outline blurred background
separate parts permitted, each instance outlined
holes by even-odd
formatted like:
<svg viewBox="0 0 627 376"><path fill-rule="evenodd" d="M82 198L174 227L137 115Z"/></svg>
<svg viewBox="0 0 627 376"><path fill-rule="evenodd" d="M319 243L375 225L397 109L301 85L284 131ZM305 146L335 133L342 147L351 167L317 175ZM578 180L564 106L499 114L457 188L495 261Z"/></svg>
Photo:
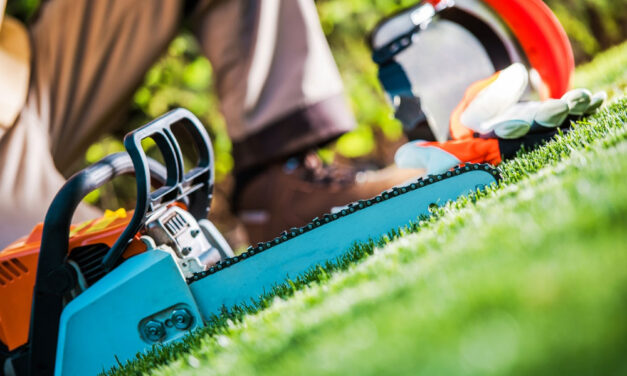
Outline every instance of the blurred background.
<svg viewBox="0 0 627 376"><path fill-rule="evenodd" d="M129 105L127 119L118 133L106 135L88 149L84 159L76 163L74 171L95 162L108 154L124 150L121 141L127 132L176 107L184 107L190 110L205 124L213 140L216 160L216 191L211 218L235 248L247 245L246 236L229 209L228 201L233 185L231 147L223 117L220 113L217 98L212 89L213 81L211 65L201 53L196 42L187 29L183 28L159 61L147 73L142 86L138 89ZM316 0L322 25L342 75L346 91L358 122L356 130L341 137L334 145L319 151L322 159L329 162L339 158L346 162L382 166L390 163L396 148L404 141L400 122L394 119L376 76L376 67L370 57L371 53L365 42L368 33L381 18L402 8L415 4L417 0ZM627 39L627 0L546 0L569 34L577 63L588 61L597 53ZM89 202L103 208L114 209L120 207L132 208L135 188L131 180L121 180L95 192L88 197ZM42 0L9 1L6 12L26 22L34 16Z"/></svg>

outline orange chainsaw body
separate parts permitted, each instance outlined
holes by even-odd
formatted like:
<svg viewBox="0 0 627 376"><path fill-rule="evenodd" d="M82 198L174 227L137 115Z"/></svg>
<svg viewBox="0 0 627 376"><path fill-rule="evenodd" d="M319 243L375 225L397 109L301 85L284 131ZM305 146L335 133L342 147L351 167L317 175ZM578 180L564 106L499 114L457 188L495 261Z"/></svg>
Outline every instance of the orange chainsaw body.
<svg viewBox="0 0 627 376"><path fill-rule="evenodd" d="M0 341L11 351L27 343L28 339L31 313L32 298L36 277L38 259L41 243L43 224L39 223L28 236L19 239L0 252ZM105 244L108 248L112 246L129 223L132 213L127 213L123 208L116 211L106 211L103 217L91 220L72 226L69 244L70 251L77 247L96 244ZM146 251L146 247L136 235L122 257L127 258Z"/></svg>

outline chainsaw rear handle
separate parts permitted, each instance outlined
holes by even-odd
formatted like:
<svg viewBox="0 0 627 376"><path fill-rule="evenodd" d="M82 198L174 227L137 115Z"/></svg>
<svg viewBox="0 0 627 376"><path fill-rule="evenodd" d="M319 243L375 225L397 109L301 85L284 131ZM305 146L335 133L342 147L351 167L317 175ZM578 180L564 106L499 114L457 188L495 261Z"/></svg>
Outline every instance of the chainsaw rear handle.
<svg viewBox="0 0 627 376"><path fill-rule="evenodd" d="M53 370L59 320L63 306L63 295L76 283L76 272L66 264L66 259L68 254L70 226L74 212L86 195L118 176L134 173L134 166L128 153L121 152L106 157L72 176L59 191L53 200L45 217L34 292L29 338L30 348L30 374L51 374ZM166 184L167 176L164 166L150 158L147 162L150 170L150 176L157 185Z"/></svg>

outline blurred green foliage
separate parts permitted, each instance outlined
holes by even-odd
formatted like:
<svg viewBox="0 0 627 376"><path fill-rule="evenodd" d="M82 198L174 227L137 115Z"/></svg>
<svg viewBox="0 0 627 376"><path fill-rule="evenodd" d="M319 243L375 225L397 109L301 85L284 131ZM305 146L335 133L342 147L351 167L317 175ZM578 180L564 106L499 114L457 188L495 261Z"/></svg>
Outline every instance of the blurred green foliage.
<svg viewBox="0 0 627 376"><path fill-rule="evenodd" d="M627 0L545 0L555 13L565 29L572 43L577 62L587 61L597 53L621 42L627 39Z"/></svg>
<svg viewBox="0 0 627 376"><path fill-rule="evenodd" d="M326 161L332 160L335 152L347 157L367 156L377 149L377 138L382 135L391 140L401 137L401 126L393 117L376 76L376 67L370 59L370 52L365 40L372 27L384 16L407 6L415 4L416 0L317 0L317 5L322 25L341 72L350 102L358 123L357 129L339 139L334 149L323 150L321 154ZM185 29L172 42L162 58L147 72L143 85L137 90L127 123L115 135L106 135L86 152L85 164L90 164L109 153L123 149L119 140L123 134L175 107L185 107L197 115L210 131L216 156L216 176L218 181L223 180L232 170L231 144L227 134L225 121L219 111L218 100L212 89L214 83L210 63L202 54L194 37ZM627 35L627 0L546 0L556 13L571 38L576 57L579 62L589 59L598 52L625 39ZM9 0L7 12L27 21L33 18L41 0Z"/></svg>

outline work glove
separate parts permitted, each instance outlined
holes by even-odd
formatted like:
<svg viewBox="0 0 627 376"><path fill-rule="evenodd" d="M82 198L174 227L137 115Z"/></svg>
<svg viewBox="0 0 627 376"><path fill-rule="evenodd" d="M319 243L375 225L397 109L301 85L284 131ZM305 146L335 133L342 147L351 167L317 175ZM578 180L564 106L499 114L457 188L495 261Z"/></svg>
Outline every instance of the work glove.
<svg viewBox="0 0 627 376"><path fill-rule="evenodd" d="M513 158L522 147L528 150L538 146L558 133L559 128L567 130L573 121L596 112L607 98L605 91L592 95L588 89L574 89L563 95L561 99L550 99L542 101L520 101L529 84L529 75L524 65L516 63L487 79L476 82L468 88L461 102L452 113L450 121L450 132L452 140L444 142L411 141L397 150L394 161L400 168L425 168L429 174L438 174L464 163L489 163L497 166L504 159Z"/></svg>

